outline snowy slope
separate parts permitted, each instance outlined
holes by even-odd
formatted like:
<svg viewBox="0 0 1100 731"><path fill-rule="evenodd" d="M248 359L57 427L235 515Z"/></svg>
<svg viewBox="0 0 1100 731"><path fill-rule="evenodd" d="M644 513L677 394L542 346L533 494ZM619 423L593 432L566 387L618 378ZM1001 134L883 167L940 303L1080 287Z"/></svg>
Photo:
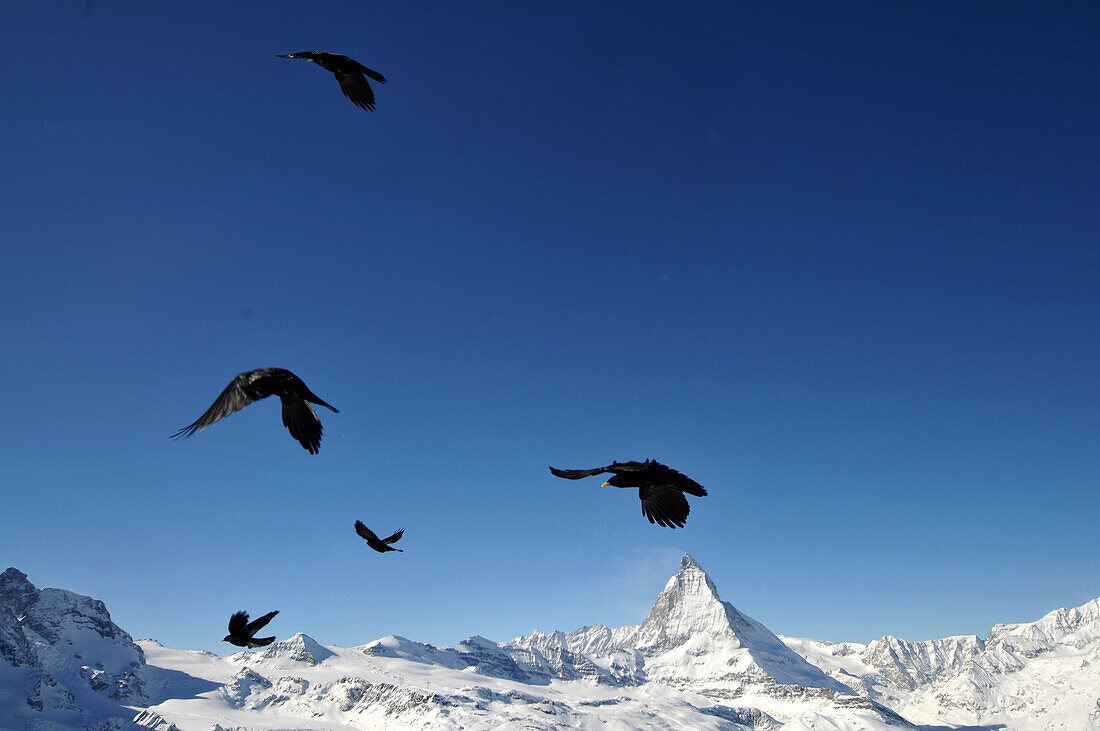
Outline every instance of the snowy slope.
<svg viewBox="0 0 1100 731"><path fill-rule="evenodd" d="M754 706L720 702L699 694L651 682L625 688L586 681L544 680L532 683L481 674L472 666L460 667L458 648L438 649L393 636L360 648L328 648L334 653L316 666L302 660L297 668L288 663L282 647L276 651L282 657L245 662L246 652L227 658L171 650L143 641L149 664L170 667L220 685L216 690L193 697L166 701L149 709L142 724L171 723L183 731L238 726L253 728L417 728L425 726L480 729L508 727L531 728L622 728L779 729L784 721ZM828 717L837 728L914 728L856 697L846 697L847 704L823 698L772 699L773 711L781 713L787 722ZM313 641L298 634L286 642L292 646Z"/></svg>

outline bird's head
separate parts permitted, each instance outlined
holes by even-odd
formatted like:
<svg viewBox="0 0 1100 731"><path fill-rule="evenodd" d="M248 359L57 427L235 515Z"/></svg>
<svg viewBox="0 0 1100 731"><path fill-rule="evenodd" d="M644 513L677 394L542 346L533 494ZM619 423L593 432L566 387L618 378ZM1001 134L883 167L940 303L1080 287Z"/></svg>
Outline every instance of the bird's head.
<svg viewBox="0 0 1100 731"><path fill-rule="evenodd" d="M628 476L623 474L615 474L606 481L602 486L625 487L632 486L626 483Z"/></svg>
<svg viewBox="0 0 1100 731"><path fill-rule="evenodd" d="M226 635L223 639L222 641L225 642L230 642L232 637L232 635Z"/></svg>

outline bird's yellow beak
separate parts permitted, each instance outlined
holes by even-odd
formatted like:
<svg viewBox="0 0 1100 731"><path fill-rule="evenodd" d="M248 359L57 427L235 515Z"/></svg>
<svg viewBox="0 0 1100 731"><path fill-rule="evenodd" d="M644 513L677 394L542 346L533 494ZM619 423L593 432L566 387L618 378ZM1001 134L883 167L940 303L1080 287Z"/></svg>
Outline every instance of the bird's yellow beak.
<svg viewBox="0 0 1100 731"><path fill-rule="evenodd" d="M609 486L610 484L609 482L605 482L600 486Z"/></svg>

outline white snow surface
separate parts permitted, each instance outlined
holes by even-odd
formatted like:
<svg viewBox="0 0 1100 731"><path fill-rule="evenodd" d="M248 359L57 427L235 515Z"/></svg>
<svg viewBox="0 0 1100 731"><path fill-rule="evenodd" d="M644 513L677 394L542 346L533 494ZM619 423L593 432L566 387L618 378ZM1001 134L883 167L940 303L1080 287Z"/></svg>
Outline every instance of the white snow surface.
<svg viewBox="0 0 1100 731"><path fill-rule="evenodd" d="M0 575L0 728L70 728L191 730L464 728L699 729L1100 729L1100 598L1075 609L1059 609L1032 623L996 625L985 640L971 635L916 643L888 636L866 645L780 637L720 598L712 579L687 555L641 625L613 628L592 625L570 632L537 633L500 643L475 635L453 647L439 648L392 635L355 648L327 647L300 633L261 649L227 656L166 648L153 640L131 641L96 600L59 590L37 590L14 568Z"/></svg>

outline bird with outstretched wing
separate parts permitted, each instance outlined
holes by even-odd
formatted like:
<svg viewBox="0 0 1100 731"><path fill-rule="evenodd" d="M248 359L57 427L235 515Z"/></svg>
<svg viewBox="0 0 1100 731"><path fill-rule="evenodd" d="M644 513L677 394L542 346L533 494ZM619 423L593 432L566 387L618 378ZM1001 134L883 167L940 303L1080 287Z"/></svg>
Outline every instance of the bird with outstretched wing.
<svg viewBox="0 0 1100 731"><path fill-rule="evenodd" d="M403 535L405 529L399 529L387 538L381 539L372 531L361 522L357 520L355 524L355 529L358 535L366 541L367 545L376 551L381 552L394 551L403 552L403 549L394 548L390 544L397 542Z"/></svg>
<svg viewBox="0 0 1100 731"><path fill-rule="evenodd" d="M654 460L645 461L615 462L608 466L589 469L568 470L549 467L551 473L558 477L575 480L603 473L613 474L603 485L623 488L638 487L643 513L649 522L670 528L683 527L690 511L689 503L684 496L684 492L697 496L707 496L707 490L690 478L675 470Z"/></svg>
<svg viewBox="0 0 1100 731"><path fill-rule="evenodd" d="M282 419L290 434L311 454L318 453L322 432L322 425L310 403L327 407L335 413L340 413L337 409L315 395L297 375L283 368L269 367L242 373L235 377L206 411L195 421L174 434L173 438L187 437L242 409L253 402L277 394L282 402Z"/></svg>
<svg viewBox="0 0 1100 731"><path fill-rule="evenodd" d="M247 612L240 611L233 614L228 623L229 634L224 637L223 641L228 642L236 646L254 648L270 645L275 640L275 636L260 638L254 638L255 633L268 624L279 612L275 610L251 622L248 621L249 617Z"/></svg>
<svg viewBox="0 0 1100 731"><path fill-rule="evenodd" d="M334 74L345 96L357 106L365 110L375 111L375 95L367 79L369 77L381 84L386 84L385 76L344 55L317 51L308 51L283 55L277 54L281 58L301 59L315 63Z"/></svg>

